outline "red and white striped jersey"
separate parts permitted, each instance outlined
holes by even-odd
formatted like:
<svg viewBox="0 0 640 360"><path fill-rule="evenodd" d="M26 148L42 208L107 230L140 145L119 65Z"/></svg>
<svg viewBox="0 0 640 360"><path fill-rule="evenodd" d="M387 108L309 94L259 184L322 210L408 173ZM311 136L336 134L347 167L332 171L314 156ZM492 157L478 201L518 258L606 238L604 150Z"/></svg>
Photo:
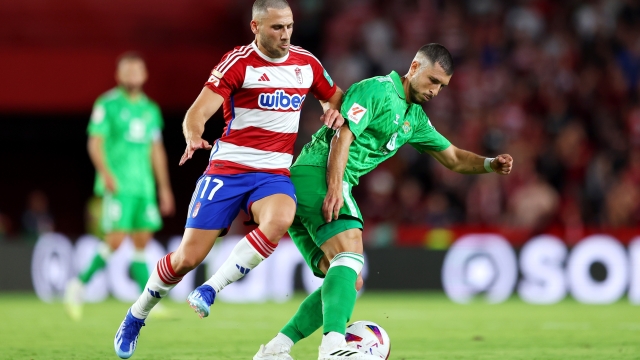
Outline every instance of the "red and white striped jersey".
<svg viewBox="0 0 640 360"><path fill-rule="evenodd" d="M287 55L278 59L270 58L260 52L254 41L249 45L236 48L224 55L221 61L213 70L205 86L224 98L223 108L226 125L222 135L213 146L205 174L237 174L251 172L265 172L289 176L289 168L292 162L294 146L299 126L300 112L303 103L309 90L318 100L327 100L336 92L336 87L318 60L309 52L299 47L291 45Z"/></svg>

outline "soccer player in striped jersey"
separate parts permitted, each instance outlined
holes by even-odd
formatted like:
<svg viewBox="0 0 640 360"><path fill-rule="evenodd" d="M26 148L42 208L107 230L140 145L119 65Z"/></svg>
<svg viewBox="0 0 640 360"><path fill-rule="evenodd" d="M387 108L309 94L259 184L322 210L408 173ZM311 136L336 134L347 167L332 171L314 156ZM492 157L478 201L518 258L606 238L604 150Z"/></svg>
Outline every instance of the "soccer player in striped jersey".
<svg viewBox="0 0 640 360"><path fill-rule="evenodd" d="M187 146L179 164L184 164L199 149L211 149L210 161L205 172L197 182L188 211L185 232L179 248L161 259L146 284L146 289L129 310L114 339L115 352L122 358L129 358L135 350L139 333L150 310L190 271L200 264L210 251L217 238L225 234L240 209L249 214L258 227L239 242L214 276L192 292L187 299L191 307L202 317L208 316L210 306L219 292L227 285L241 278L273 253L280 239L292 223L297 208L294 187L289 177L301 108L309 92L319 99L324 111L324 125L336 130L345 122L339 111L343 93L333 82L318 60L310 52L289 43L293 28L292 12L286 0L258 0L253 4L251 30L256 36L252 43L227 53L213 70L200 94L185 115L183 130ZM202 138L205 123L222 105L226 124L223 135L211 145Z"/></svg>
<svg viewBox="0 0 640 360"><path fill-rule="evenodd" d="M453 73L452 58L447 49L438 44L427 44L420 49L411 64L408 73L402 77L394 71L388 75L366 79L350 87L344 96L341 112L348 121L337 131L324 128L315 133L311 142L307 144L291 169L291 179L297 188L298 206L295 219L289 230L292 239L315 275L324 279L323 285L305 299L294 316L266 346L262 345L253 360L291 360L289 353L293 344L310 335L322 326L324 335L319 350L319 360L340 360L365 359L352 344L347 344L345 338L346 325L355 306L356 292L362 285L360 274L364 264L362 236L363 223L362 216L351 191L361 177L395 154L402 145L409 144L420 152L427 152L447 168L465 174L497 173L506 175L510 173L513 159L507 154L486 158L455 147L434 128L420 104L430 100L448 83Z"/></svg>

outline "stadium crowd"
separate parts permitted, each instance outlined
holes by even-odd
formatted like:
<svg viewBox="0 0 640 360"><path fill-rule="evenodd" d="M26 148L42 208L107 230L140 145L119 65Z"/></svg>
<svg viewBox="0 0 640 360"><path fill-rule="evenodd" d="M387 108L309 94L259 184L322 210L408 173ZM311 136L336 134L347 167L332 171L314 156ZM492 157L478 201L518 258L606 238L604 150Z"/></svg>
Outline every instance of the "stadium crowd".
<svg viewBox="0 0 640 360"><path fill-rule="evenodd" d="M305 1L302 11L324 15L320 51L323 63L337 83L344 87L366 77L385 74L394 69L402 74L418 48L424 43L437 42L446 46L455 58L455 71L450 86L424 107L434 126L457 146L485 155L508 153L514 157L514 172L509 176L465 176L452 172L409 147L364 178L357 194L365 220L370 224L423 224L436 227L465 223L473 225L525 227L540 230L553 226L614 228L637 225L640 219L640 8L639 2L622 0L566 1L531 0L509 1L488 0L444 1L417 0L400 2L368 1L330 1L321 6L321 1ZM302 120L300 138L307 139L315 128L315 122ZM303 116L316 116L304 111Z"/></svg>

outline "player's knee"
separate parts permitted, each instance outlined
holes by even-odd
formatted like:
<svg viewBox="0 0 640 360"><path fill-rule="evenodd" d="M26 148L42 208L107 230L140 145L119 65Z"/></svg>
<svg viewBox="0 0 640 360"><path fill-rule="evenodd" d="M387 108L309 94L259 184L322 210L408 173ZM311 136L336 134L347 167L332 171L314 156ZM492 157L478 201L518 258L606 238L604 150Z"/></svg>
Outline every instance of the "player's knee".
<svg viewBox="0 0 640 360"><path fill-rule="evenodd" d="M277 243L280 239L287 231L291 225L293 221L293 213L290 217L286 215L270 217L266 219L260 225L260 229L271 242Z"/></svg>

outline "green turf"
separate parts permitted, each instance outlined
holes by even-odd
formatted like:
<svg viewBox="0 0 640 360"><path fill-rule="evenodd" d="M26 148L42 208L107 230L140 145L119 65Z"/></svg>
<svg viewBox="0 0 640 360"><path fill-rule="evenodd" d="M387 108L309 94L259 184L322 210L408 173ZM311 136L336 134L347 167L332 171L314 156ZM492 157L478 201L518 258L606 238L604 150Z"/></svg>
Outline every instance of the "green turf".
<svg viewBox="0 0 640 360"><path fill-rule="evenodd" d="M353 320L370 320L380 323L390 334L393 351L390 359L640 359L640 308L628 304L625 300L610 306L588 306L570 300L551 306L529 306L516 298L500 305L477 303L469 305L454 305L441 294L415 293L370 293L358 300ZM295 310L302 297L297 295L292 301L282 304L271 303L238 305L221 303L214 305L211 317L200 320L187 305L166 301L167 308L175 315L171 320L149 319L142 332L134 359L251 359L260 345L273 337ZM117 359L113 349L113 336L129 305L113 300L86 306L83 320L75 324L66 317L61 304L44 304L30 294L6 294L0 294L0 359ZM292 354L296 360L316 359L320 336L318 332L309 339L303 340L295 346Z"/></svg>

